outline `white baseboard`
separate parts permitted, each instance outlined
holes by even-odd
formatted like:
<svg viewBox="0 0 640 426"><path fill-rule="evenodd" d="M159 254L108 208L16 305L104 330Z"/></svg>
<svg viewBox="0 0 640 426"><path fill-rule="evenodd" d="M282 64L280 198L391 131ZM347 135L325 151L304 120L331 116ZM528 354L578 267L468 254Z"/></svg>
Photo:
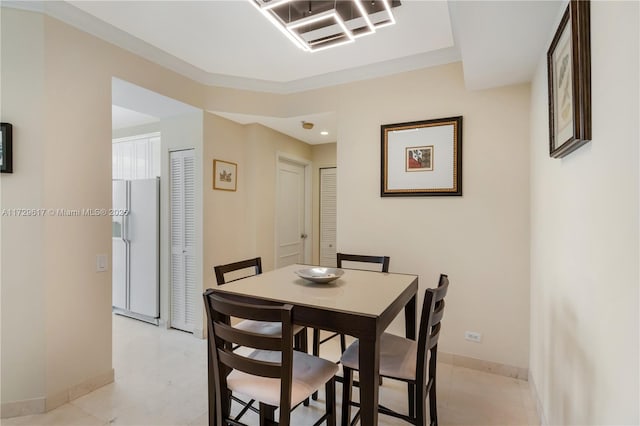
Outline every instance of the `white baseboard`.
<svg viewBox="0 0 640 426"><path fill-rule="evenodd" d="M204 330L202 329L195 328L193 331L193 336L197 338L198 339L206 339L207 337Z"/></svg>
<svg viewBox="0 0 640 426"><path fill-rule="evenodd" d="M490 373L523 380L528 380L528 369L526 368L512 366L473 358L455 354L438 351L438 361L445 363Z"/></svg>
<svg viewBox="0 0 640 426"><path fill-rule="evenodd" d="M8 418L28 415L33 414L40 414L45 412L45 405L46 401L44 397L32 399L2 403L0 410L0 418Z"/></svg>
<svg viewBox="0 0 640 426"><path fill-rule="evenodd" d="M80 397L114 381L114 370L112 369L104 373L84 381L69 388L46 397L19 401L6 402L1 404L0 418L6 418L36 414L41 414L56 408Z"/></svg>
<svg viewBox="0 0 640 426"><path fill-rule="evenodd" d="M46 411L49 411L76 399L114 381L114 369L110 369L109 371L84 381L58 393L51 395L46 398Z"/></svg>

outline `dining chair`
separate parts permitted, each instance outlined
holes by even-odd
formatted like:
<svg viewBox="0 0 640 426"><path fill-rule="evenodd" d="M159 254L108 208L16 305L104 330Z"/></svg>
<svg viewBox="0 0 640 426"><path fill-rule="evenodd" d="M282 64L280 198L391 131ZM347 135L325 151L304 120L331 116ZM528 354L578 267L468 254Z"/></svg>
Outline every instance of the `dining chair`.
<svg viewBox="0 0 640 426"><path fill-rule="evenodd" d="M262 273L261 257L257 257L249 259L213 267L216 276L217 284L221 285L251 276L258 275ZM281 332L279 323L275 323L262 321L256 321L246 320L235 325L236 327L260 334L278 334ZM294 334L296 341L296 348L305 352L307 352L308 347L306 327L298 325L294 325ZM234 274L231 279L226 280L227 274Z"/></svg>
<svg viewBox="0 0 640 426"><path fill-rule="evenodd" d="M372 264L381 264L381 272L388 272L390 258L386 256L357 255L353 254L337 253L337 268L343 268L343 262L352 262ZM319 356L320 345L336 337L340 337L341 352L346 351L346 340L344 335L339 333L334 333L320 340L320 330L313 328L313 339L312 343L313 355Z"/></svg>
<svg viewBox="0 0 640 426"><path fill-rule="evenodd" d="M278 424L285 426L291 425L290 412L324 384L326 393L326 411L314 426L326 421L327 425L336 426L335 375L339 367L334 363L293 349L292 305L261 305L237 302L210 289L203 294L207 316L207 323L210 339L208 348L213 360L216 413L216 424L241 424L231 416L230 393L240 393L260 402L259 407L260 425L275 424L275 409L279 409ZM247 320L279 323L281 334L262 335L230 325L230 316ZM237 345L252 351L247 354L243 351L234 351L229 347Z"/></svg>
<svg viewBox="0 0 640 426"><path fill-rule="evenodd" d="M337 253L337 268L343 268L343 262L363 263L368 264L380 264L380 272L388 272L389 267L390 257L386 256L359 255L355 254ZM320 350L320 345L336 337L340 336L340 342L341 354L346 350L346 338L344 334L338 333L333 333L322 339L320 337L320 329L315 328L313 329L312 352L314 356L319 356ZM317 398L317 393L314 393L312 397L315 401ZM352 268L355 269L362 269L360 268ZM366 268L365 269L370 270L370 268ZM351 263L348 265L353 266Z"/></svg>
<svg viewBox="0 0 640 426"><path fill-rule="evenodd" d="M428 424L434 426L438 425L436 398L436 382L437 346L445 304L444 298L448 290L449 280L447 275L441 274L437 289L426 289L422 310L417 343L413 340L387 333L382 333L380 347L380 376L403 381L408 384L408 416L379 405L379 413L402 419L412 424L422 426ZM342 355L341 360L343 367L342 422L343 426L355 424L359 417L359 411L351 422L351 406L360 406L352 401L353 371L358 369L359 344L356 340ZM429 416L427 417L426 397L429 396Z"/></svg>
<svg viewBox="0 0 640 426"><path fill-rule="evenodd" d="M217 285L222 285L234 281L245 278L249 276L257 275L262 273L261 257L255 257L257 258L248 259L223 265L214 266L214 270L216 277ZM236 273L231 279L227 279L227 275L227 274Z"/></svg>
<svg viewBox="0 0 640 426"><path fill-rule="evenodd" d="M257 257L214 267L217 284L220 285L246 278L250 276L258 275L262 273L261 257ZM237 328L250 332L263 335L281 335L281 325L279 322L257 321L247 319L241 321L234 325ZM293 325L293 331L295 342L295 348L302 351L307 352L308 348L307 330L305 326ZM252 406L254 402L253 400L246 402L234 396L231 398L240 404L245 408L240 413L239 418L249 409L256 411ZM305 405L309 405L309 401L305 399ZM233 349L234 351L240 346L236 345ZM230 275L228 280L228 274Z"/></svg>

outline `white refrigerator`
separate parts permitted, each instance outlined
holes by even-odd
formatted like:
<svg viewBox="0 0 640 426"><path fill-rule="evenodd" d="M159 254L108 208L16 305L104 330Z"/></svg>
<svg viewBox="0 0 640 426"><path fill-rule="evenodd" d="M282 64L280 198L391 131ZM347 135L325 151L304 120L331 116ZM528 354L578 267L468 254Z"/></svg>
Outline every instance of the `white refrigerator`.
<svg viewBox="0 0 640 426"><path fill-rule="evenodd" d="M114 213L124 212L124 215L114 215L112 226L112 256L113 262L112 303L114 312L152 323L157 325L159 316L159 178L134 180L113 180L113 205Z"/></svg>

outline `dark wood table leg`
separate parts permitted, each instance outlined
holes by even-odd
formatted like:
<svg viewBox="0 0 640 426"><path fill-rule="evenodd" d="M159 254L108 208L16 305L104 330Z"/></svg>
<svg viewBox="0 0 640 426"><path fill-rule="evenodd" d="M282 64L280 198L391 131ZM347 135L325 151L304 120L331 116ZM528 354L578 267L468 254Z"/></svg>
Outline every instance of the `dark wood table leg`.
<svg viewBox="0 0 640 426"><path fill-rule="evenodd" d="M416 295L414 295L405 306L405 327L406 337L410 339L415 340L416 336Z"/></svg>
<svg viewBox="0 0 640 426"><path fill-rule="evenodd" d="M360 338L359 349L359 372L361 415L361 426L377 426L378 422L378 405L379 383L379 340L370 338Z"/></svg>

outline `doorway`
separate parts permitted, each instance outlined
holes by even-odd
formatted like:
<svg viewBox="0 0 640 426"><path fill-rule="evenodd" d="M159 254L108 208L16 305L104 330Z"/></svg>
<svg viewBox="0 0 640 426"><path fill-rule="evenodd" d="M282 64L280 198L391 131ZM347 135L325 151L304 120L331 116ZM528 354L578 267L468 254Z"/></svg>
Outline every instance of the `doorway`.
<svg viewBox="0 0 640 426"><path fill-rule="evenodd" d="M311 240L309 236L311 228L311 163L307 161L280 154L279 153L277 163L276 211L276 222L275 226L276 232L275 268L279 268L296 263L311 263Z"/></svg>
<svg viewBox="0 0 640 426"><path fill-rule="evenodd" d="M195 243L192 248L194 256L188 259L194 266L196 273L189 278L194 280L198 288L202 287L202 216L201 212L202 194L198 189L202 187L202 138L202 110L131 83L114 77L112 81L112 116L113 138L122 143L114 147L114 172L125 172L129 175L121 178L136 179L149 172L162 176L159 191L160 231L159 282L159 304L154 303L159 309L157 323L162 328L173 328L171 313L172 290L171 285L171 265L172 251L170 239L170 164L169 152L195 148L195 162L194 166L195 184L194 200L195 206ZM202 311L195 300L196 314L192 331L195 338L204 337L202 315ZM135 142L126 140L134 135L137 139L141 135L149 138L148 143ZM118 345L114 335L114 348ZM142 158L149 159L145 163Z"/></svg>

